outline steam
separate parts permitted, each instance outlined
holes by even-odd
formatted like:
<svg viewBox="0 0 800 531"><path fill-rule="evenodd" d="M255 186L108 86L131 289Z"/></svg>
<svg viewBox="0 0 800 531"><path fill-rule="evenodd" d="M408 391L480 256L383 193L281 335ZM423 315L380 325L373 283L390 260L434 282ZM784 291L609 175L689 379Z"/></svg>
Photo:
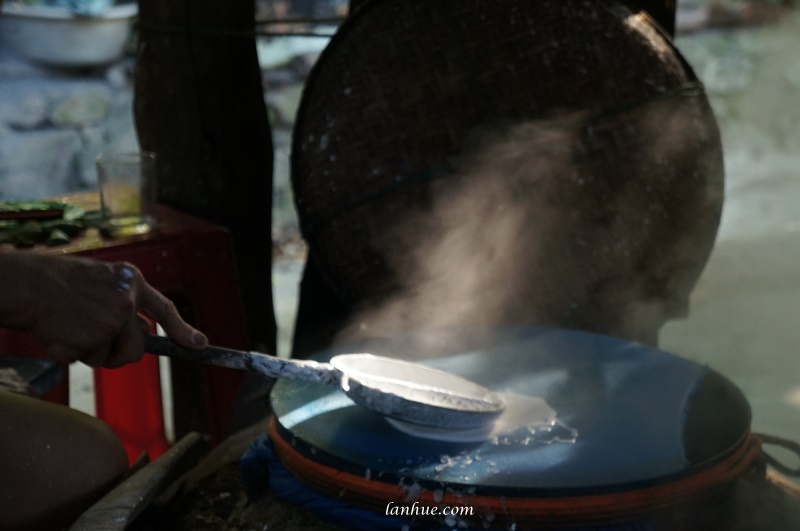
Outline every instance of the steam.
<svg viewBox="0 0 800 531"><path fill-rule="evenodd" d="M362 308L338 339L342 341L428 329L459 327L473 331L502 326L555 326L585 329L652 343L667 316L686 304L688 293L705 261L718 221L722 187L706 177L721 174L720 155L713 149L717 131L670 97L614 116L611 121L594 120L585 112L563 114L547 119L521 123L504 130L484 131L468 154L457 161L455 174L435 181L431 208L411 213L388 230L376 245L395 275L399 290L378 304ZM664 291L677 290L677 305Z"/></svg>
<svg viewBox="0 0 800 531"><path fill-rule="evenodd" d="M555 212L539 192L548 184L542 175L559 173L558 178L570 178L569 147L574 131L561 121L547 124L534 123L521 125L498 139L496 134L484 140L477 154L459 165L462 172L435 188L435 198L430 212L417 214L391 230L384 241L383 254L395 273L402 289L376 309L370 307L357 317L356 325L361 332L388 334L424 328L436 329L462 325L489 327L518 314L530 305L521 292L520 281L526 280L546 257L543 245L544 234L552 229Z"/></svg>

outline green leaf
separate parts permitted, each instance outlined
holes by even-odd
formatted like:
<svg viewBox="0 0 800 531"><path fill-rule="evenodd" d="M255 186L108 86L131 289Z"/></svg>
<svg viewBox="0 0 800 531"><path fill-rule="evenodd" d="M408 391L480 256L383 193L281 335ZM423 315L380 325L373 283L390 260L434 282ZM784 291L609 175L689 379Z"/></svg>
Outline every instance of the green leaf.
<svg viewBox="0 0 800 531"><path fill-rule="evenodd" d="M47 245L54 246L66 244L70 242L70 237L62 231L58 229L53 229L50 233L47 239Z"/></svg>
<svg viewBox="0 0 800 531"><path fill-rule="evenodd" d="M83 220L75 221L57 220L54 220L41 223L43 227L46 231L59 230L71 237L78 235L81 231L85 229L87 225Z"/></svg>
<svg viewBox="0 0 800 531"><path fill-rule="evenodd" d="M23 234L18 234L14 242L16 247L25 248L33 247L36 243L36 240L27 235Z"/></svg>
<svg viewBox="0 0 800 531"><path fill-rule="evenodd" d="M86 213L85 209L77 205L69 204L65 204L63 219L67 221L72 221L80 219L84 217Z"/></svg>
<svg viewBox="0 0 800 531"><path fill-rule="evenodd" d="M28 220L21 224L18 230L20 235L25 235L34 236L41 235L44 231L41 223L37 221L33 220Z"/></svg>

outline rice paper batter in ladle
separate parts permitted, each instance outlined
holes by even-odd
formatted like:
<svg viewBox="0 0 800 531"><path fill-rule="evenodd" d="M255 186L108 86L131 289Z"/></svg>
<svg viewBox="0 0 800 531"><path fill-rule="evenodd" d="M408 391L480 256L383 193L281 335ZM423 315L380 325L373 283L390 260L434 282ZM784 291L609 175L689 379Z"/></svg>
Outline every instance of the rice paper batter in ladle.
<svg viewBox="0 0 800 531"><path fill-rule="evenodd" d="M465 443L492 440L497 444L530 444L536 442L540 443L561 440L574 441L577 434L573 429L566 426L558 420L556 411L543 399L510 392L496 393L505 405L504 410L493 423L465 429L443 429L436 427L424 426L395 419L387 419L396 429L415 437L448 442L460 442Z"/></svg>
<svg viewBox="0 0 800 531"><path fill-rule="evenodd" d="M145 338L145 350L149 353L192 361L257 372L270 377L335 385L358 405L390 418L409 424L447 430L489 429L505 407L502 398L483 387L449 373L406 361L368 354L344 354L335 356L327 363L305 360L284 359L260 353L212 347L201 350L186 349L165 338L147 334Z"/></svg>

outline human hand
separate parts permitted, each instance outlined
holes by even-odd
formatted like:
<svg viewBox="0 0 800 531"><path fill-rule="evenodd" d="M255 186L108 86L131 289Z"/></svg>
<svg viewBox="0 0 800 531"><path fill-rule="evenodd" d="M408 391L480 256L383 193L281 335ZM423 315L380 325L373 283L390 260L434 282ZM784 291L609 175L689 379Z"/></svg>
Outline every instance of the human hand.
<svg viewBox="0 0 800 531"><path fill-rule="evenodd" d="M183 320L172 302L148 283L136 267L125 262L109 263L77 257L26 254L27 266L20 273L27 289L14 324L31 332L51 355L65 362L81 361L89 366L113 368L139 360L144 352L144 334L150 330L150 323L137 312L142 312L161 325L169 337L184 347L200 349L208 345L206 337Z"/></svg>

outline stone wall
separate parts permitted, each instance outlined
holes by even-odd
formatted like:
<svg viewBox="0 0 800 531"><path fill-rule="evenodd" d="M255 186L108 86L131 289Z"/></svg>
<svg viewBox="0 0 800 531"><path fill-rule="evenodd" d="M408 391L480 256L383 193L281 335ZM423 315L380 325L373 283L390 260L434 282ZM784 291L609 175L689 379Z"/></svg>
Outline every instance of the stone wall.
<svg viewBox="0 0 800 531"><path fill-rule="evenodd" d="M105 68L82 71L64 71L41 68L22 61L0 44L0 200L31 199L90 189L96 186L94 159L103 150L137 150L138 145L132 121L131 62L128 58Z"/></svg>

